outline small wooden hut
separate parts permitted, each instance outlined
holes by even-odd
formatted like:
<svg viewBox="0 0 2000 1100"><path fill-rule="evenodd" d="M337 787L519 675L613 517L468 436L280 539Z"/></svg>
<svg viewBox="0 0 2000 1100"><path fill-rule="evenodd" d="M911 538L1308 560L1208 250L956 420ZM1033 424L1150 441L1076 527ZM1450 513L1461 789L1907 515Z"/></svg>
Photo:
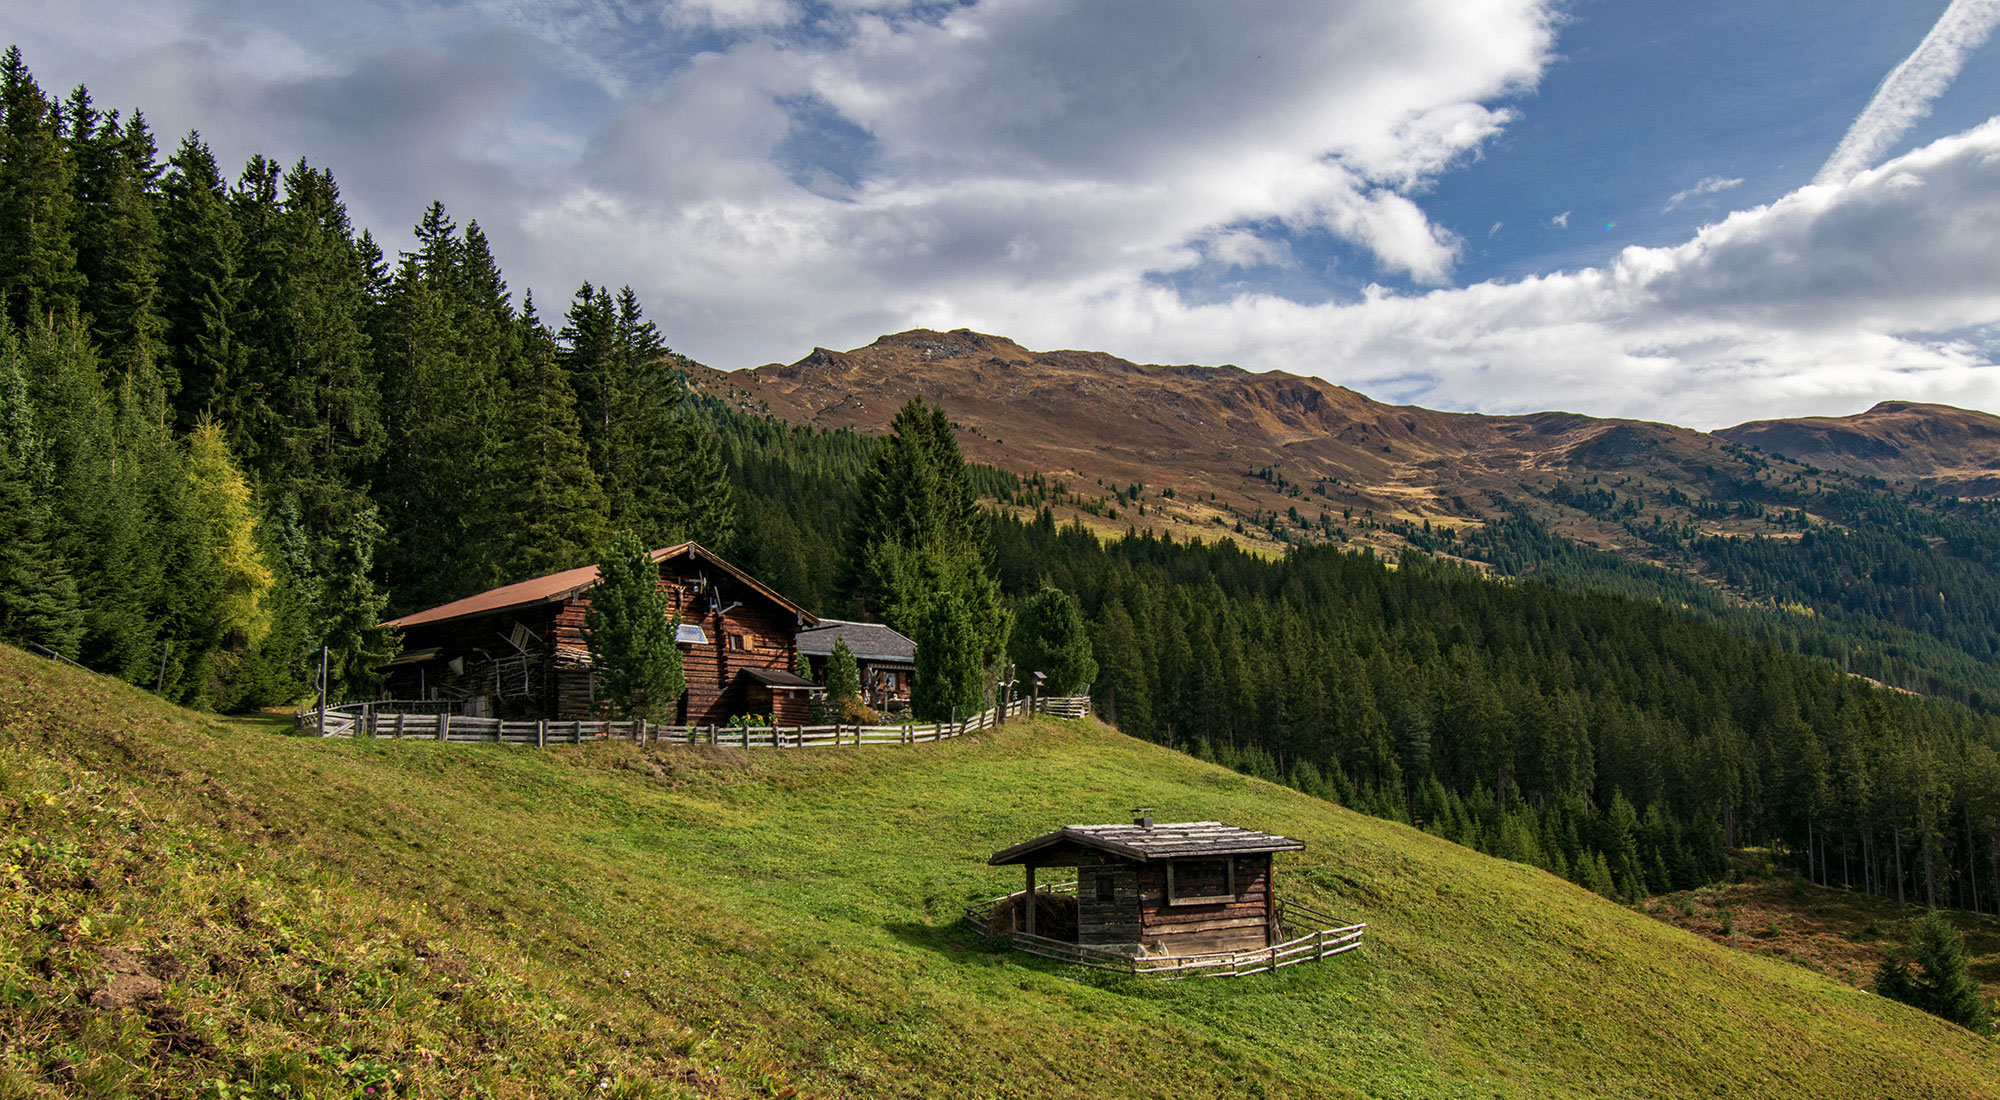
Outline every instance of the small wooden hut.
<svg viewBox="0 0 2000 1100"><path fill-rule="evenodd" d="M1144 815L1129 825L1070 825L994 853L990 865L1023 865L1027 887L1018 930L1039 935L1036 919L1036 871L1047 866L1077 868L1075 943L1101 947L1126 947L1151 954L1182 955L1261 949L1278 942L1278 921L1272 874L1272 853L1303 849L1300 841L1216 822L1159 823Z"/></svg>

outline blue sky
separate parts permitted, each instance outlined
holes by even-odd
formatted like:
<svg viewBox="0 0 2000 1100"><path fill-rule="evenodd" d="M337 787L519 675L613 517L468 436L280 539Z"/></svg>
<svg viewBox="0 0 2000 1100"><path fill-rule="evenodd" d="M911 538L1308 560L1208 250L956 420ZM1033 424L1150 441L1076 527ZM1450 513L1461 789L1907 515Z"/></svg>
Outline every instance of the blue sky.
<svg viewBox="0 0 2000 1100"><path fill-rule="evenodd" d="M198 127L227 164L259 152L331 166L359 220L394 245L432 197L487 229L516 288L533 287L546 313L582 280L632 284L678 349L725 369L799 357L814 345L851 347L904 327L974 327L1039 347L1092 347L1147 361L1224 363L1318 375L1384 399L1495 413L1557 407L1714 427L1755 416L1854 412L1884 398L1936 400L2000 411L2000 123L2000 60L1986 43L2000 0L1655 4L1609 0L812 0L360 0L340 5L212 0L0 0L13 36L48 87L88 83L102 105L142 106L166 140Z"/></svg>

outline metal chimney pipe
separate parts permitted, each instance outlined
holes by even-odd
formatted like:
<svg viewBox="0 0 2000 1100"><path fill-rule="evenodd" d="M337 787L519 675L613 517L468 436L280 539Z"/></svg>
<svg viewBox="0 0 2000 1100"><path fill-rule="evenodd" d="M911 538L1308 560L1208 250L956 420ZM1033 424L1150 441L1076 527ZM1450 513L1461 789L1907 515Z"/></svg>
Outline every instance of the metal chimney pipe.
<svg viewBox="0 0 2000 1100"><path fill-rule="evenodd" d="M1135 815L1134 824L1139 827L1146 828L1153 828L1152 807L1147 807L1137 808L1132 811Z"/></svg>

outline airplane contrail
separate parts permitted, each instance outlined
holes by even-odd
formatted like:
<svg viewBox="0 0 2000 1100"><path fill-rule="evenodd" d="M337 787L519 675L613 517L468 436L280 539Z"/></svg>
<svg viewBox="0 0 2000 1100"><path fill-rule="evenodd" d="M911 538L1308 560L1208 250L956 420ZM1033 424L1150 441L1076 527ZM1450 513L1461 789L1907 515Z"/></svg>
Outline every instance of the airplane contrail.
<svg viewBox="0 0 2000 1100"><path fill-rule="evenodd" d="M1930 113L1932 104L1955 80L1969 55L1983 45L2000 20L2000 0L1954 0L1915 50L1885 78L1864 110L1851 125L1838 146L1814 178L1814 184L1842 183L1875 164L1904 134Z"/></svg>

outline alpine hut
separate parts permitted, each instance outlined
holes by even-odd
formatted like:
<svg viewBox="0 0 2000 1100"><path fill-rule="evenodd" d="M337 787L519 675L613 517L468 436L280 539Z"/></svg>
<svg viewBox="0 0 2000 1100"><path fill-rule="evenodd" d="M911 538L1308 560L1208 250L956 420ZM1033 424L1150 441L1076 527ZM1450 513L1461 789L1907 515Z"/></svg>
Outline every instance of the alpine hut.
<svg viewBox="0 0 2000 1100"><path fill-rule="evenodd" d="M388 621L403 634L404 651L386 667L385 696L401 700L450 700L477 716L567 719L589 718L597 709L595 682L583 629L598 571L593 564L508 585ZM806 722L809 696L820 689L793 673L796 632L819 624L816 617L696 542L651 550L670 615L679 616L678 641L687 688L673 720L676 724L719 724L738 714L760 715L787 726Z"/></svg>
<svg viewBox="0 0 2000 1100"><path fill-rule="evenodd" d="M1164 955L1188 955L1261 949L1278 942L1278 914L1272 883L1272 854L1304 849L1300 841L1216 822L1156 823L1142 815L1131 824L1070 825L1001 850L990 857L989 864L1024 866L1027 903L1021 906L1018 931L1063 939L1068 929L1037 929L1036 871L1044 867L1076 867L1075 943Z"/></svg>

